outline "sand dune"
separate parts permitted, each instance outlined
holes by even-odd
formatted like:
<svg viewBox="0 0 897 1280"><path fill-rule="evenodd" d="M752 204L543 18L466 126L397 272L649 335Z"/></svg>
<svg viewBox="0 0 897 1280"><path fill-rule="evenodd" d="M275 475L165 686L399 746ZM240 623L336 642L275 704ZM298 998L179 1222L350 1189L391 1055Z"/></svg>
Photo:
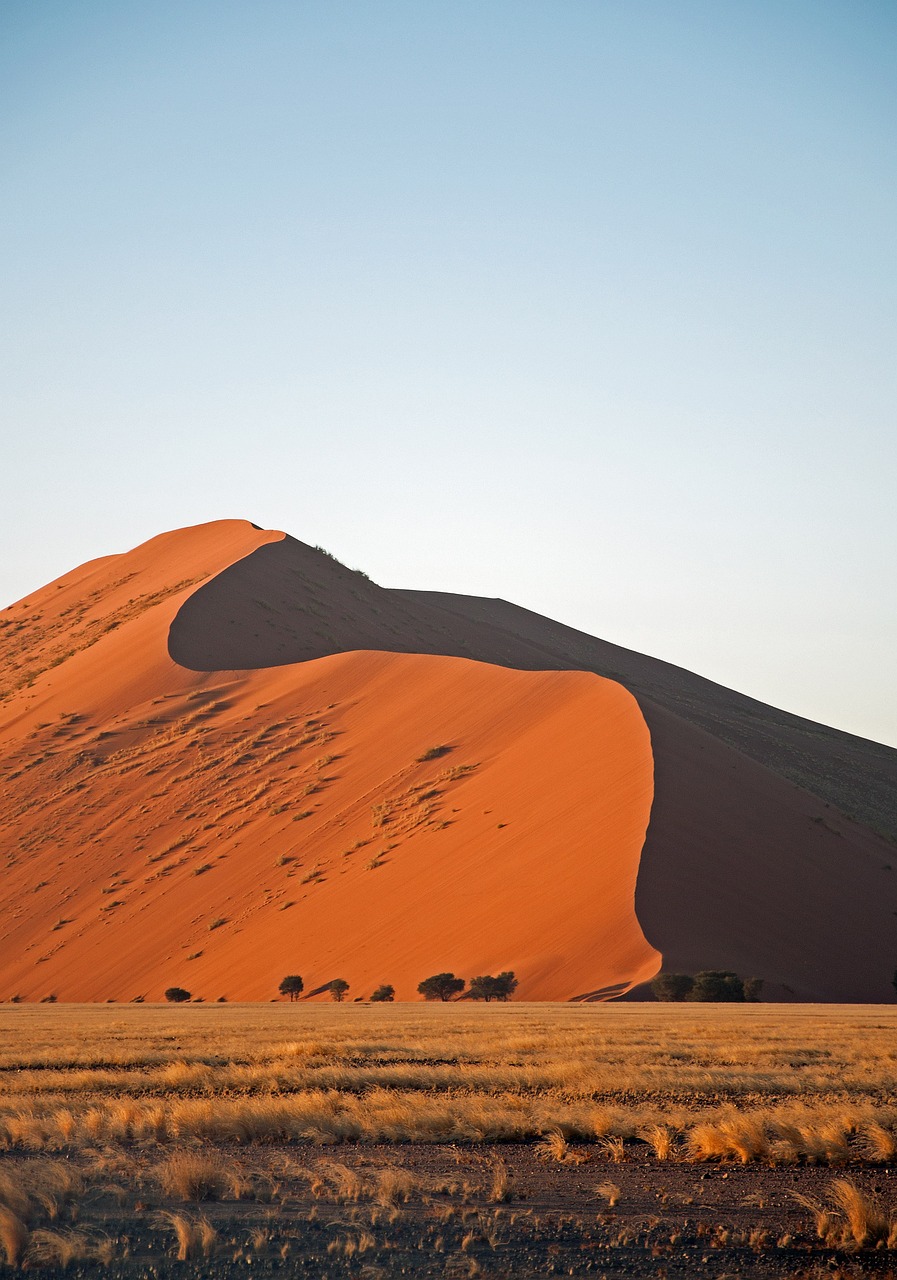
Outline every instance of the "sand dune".
<svg viewBox="0 0 897 1280"><path fill-rule="evenodd" d="M529 998L568 998L606 988L622 991L656 971L660 959L641 934L633 909L638 860L651 808L652 766L649 736L636 702L621 686L587 673L514 671L456 658L361 651L273 667L199 675L172 661L167 652L168 629L199 645L208 630L204 618L190 637L178 612L200 575L268 536L228 524L217 544L206 529L177 539L176 552L117 558L31 598L17 613L57 638L53 606L81 586L91 603L78 634L91 639L20 692L3 736L4 766L15 785L3 796L0 831L7 852L0 993L67 999L158 999L168 985L181 985L207 998L270 999L284 973L300 971L311 991L339 975L361 996L385 981L411 999L421 978L447 967L467 976L513 967Z"/></svg>
<svg viewBox="0 0 897 1280"><path fill-rule="evenodd" d="M318 550L239 520L165 533L127 554L90 562L0 614L0 766L7 781L0 802L0 848L6 857L0 928L9 941L0 964L0 995L98 999L158 998L166 985L179 984L206 998L270 998L284 973L300 971L311 990L340 975L358 997L385 981L410 999L421 976L447 967L465 975L514 968L523 998L562 999L626 992L664 967L689 971L720 966L762 977L775 998L887 1000L893 971L893 846L869 827L890 822L896 752L790 717L681 670L594 639L501 601L383 589Z"/></svg>

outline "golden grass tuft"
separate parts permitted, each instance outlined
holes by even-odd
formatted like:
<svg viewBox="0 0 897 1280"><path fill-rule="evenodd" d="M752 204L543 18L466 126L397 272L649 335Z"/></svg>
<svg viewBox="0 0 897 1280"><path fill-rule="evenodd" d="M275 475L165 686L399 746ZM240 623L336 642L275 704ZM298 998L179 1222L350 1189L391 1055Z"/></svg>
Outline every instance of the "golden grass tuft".
<svg viewBox="0 0 897 1280"><path fill-rule="evenodd" d="M868 1122L861 1129L861 1150L868 1160L878 1163L889 1163L897 1159L897 1132L876 1122Z"/></svg>
<svg viewBox="0 0 897 1280"><path fill-rule="evenodd" d="M570 1148L566 1136L559 1128L554 1128L545 1133L543 1137L535 1144L535 1152L541 1159L552 1160L559 1162L566 1162L570 1154Z"/></svg>
<svg viewBox="0 0 897 1280"><path fill-rule="evenodd" d="M168 1224L174 1231L178 1249L177 1257L179 1261L188 1261L202 1256L208 1258L212 1254L218 1233L206 1217L194 1218L183 1212L160 1211L161 1222Z"/></svg>
<svg viewBox="0 0 897 1280"><path fill-rule="evenodd" d="M351 1203L356 1202L361 1198L364 1190L364 1182L359 1172L355 1169L340 1163L329 1161L319 1163L318 1169L323 1178L331 1185L334 1190L335 1196L339 1201Z"/></svg>
<svg viewBox="0 0 897 1280"><path fill-rule="evenodd" d="M229 1188L230 1178L226 1164L220 1154L200 1151L179 1150L172 1153L158 1167L156 1174L160 1187L167 1196L186 1201L212 1200L221 1198Z"/></svg>
<svg viewBox="0 0 897 1280"><path fill-rule="evenodd" d="M512 1192L510 1184L510 1177L508 1167L505 1161L497 1158L491 1165L491 1179L488 1191L488 1199L490 1203L504 1203L512 1199Z"/></svg>
<svg viewBox="0 0 897 1280"><path fill-rule="evenodd" d="M885 1210L876 1197L869 1195L848 1178L838 1178L828 1187L826 1203L816 1197L792 1191L792 1198L813 1213L818 1237L828 1246L836 1248L857 1247L897 1248L897 1214Z"/></svg>
<svg viewBox="0 0 897 1280"><path fill-rule="evenodd" d="M56 1264L65 1270L74 1261L95 1259L96 1253L96 1246L89 1236L82 1232L74 1231L59 1231L42 1229L34 1232L32 1238L32 1250L36 1258L42 1263Z"/></svg>
<svg viewBox="0 0 897 1280"><path fill-rule="evenodd" d="M30 1206L30 1199L21 1184L21 1180L14 1177L0 1167L0 1206L7 1208L15 1215L22 1218L27 1218Z"/></svg>
<svg viewBox="0 0 897 1280"><path fill-rule="evenodd" d="M675 1157L675 1136L668 1126L661 1124L653 1124L638 1131L638 1136L651 1147L656 1159L660 1161L666 1161Z"/></svg>
<svg viewBox="0 0 897 1280"><path fill-rule="evenodd" d="M621 1195L621 1190L618 1185L610 1181L603 1181L595 1186L594 1193L596 1197L604 1199L610 1207L615 1207L619 1202Z"/></svg>
<svg viewBox="0 0 897 1280"><path fill-rule="evenodd" d="M625 1161L626 1157L626 1152L624 1142L621 1136L616 1135L614 1136L604 1136L598 1139L597 1145L600 1151L605 1155L614 1163L621 1163Z"/></svg>
<svg viewBox="0 0 897 1280"><path fill-rule="evenodd" d="M30 1232L25 1222L11 1209L6 1204L0 1203L0 1242L7 1265L16 1268L20 1266L30 1241Z"/></svg>
<svg viewBox="0 0 897 1280"><path fill-rule="evenodd" d="M887 1243L892 1223L877 1201L862 1191L850 1178L839 1178L834 1181L829 1192L830 1201L835 1209L842 1215L851 1238L860 1247L872 1244Z"/></svg>
<svg viewBox="0 0 897 1280"><path fill-rule="evenodd" d="M376 1171L373 1195L374 1201L385 1208L390 1208L401 1202L407 1202L416 1186L416 1180L410 1171L394 1167L390 1167Z"/></svg>
<svg viewBox="0 0 897 1280"><path fill-rule="evenodd" d="M751 1116L741 1116L695 1125L687 1135L687 1151L692 1161L723 1161L737 1159L744 1163L770 1156L770 1141L763 1119Z"/></svg>

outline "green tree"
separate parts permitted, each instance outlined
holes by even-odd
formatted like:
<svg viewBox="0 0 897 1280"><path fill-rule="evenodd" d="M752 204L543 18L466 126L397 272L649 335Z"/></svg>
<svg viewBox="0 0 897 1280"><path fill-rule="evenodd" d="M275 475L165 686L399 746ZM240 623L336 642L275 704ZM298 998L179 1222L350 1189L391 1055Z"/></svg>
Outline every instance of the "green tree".
<svg viewBox="0 0 897 1280"><path fill-rule="evenodd" d="M683 1001L689 997L694 984L693 978L688 974L660 973L651 982L651 990L658 1001L671 1002Z"/></svg>
<svg viewBox="0 0 897 1280"><path fill-rule="evenodd" d="M695 975L692 989L688 997L690 1001L713 1002L739 1002L744 1000L744 984L737 974L731 971L702 971Z"/></svg>
<svg viewBox="0 0 897 1280"><path fill-rule="evenodd" d="M393 1002L395 993L393 985L385 984L378 987L371 995L371 1002Z"/></svg>
<svg viewBox="0 0 897 1280"><path fill-rule="evenodd" d="M746 1002L760 1002L762 999L762 991L764 984L764 980L760 978L752 977L744 980L743 986L744 992L744 998Z"/></svg>
<svg viewBox="0 0 897 1280"><path fill-rule="evenodd" d="M516 989L518 982L513 971L504 971L496 976L484 975L471 979L468 993L472 999L489 1002L494 999L502 1001L507 1001Z"/></svg>
<svg viewBox="0 0 897 1280"><path fill-rule="evenodd" d="M445 1002L460 994L464 990L465 982L463 978L457 978L452 972L445 972L429 977L418 984L418 992L423 995L426 1000L431 1001L439 1000Z"/></svg>
<svg viewBox="0 0 897 1280"><path fill-rule="evenodd" d="M279 994L289 996L290 1002L294 1002L301 994L304 988L303 978L297 975L289 975L284 977L279 986Z"/></svg>
<svg viewBox="0 0 897 1280"><path fill-rule="evenodd" d="M191 1000L191 993L185 989L175 986L167 989L164 993L164 997L168 1002L179 1003Z"/></svg>
<svg viewBox="0 0 897 1280"><path fill-rule="evenodd" d="M327 989L330 991L331 999L336 1002L342 1002L349 989L349 983L343 979L337 978L327 984Z"/></svg>

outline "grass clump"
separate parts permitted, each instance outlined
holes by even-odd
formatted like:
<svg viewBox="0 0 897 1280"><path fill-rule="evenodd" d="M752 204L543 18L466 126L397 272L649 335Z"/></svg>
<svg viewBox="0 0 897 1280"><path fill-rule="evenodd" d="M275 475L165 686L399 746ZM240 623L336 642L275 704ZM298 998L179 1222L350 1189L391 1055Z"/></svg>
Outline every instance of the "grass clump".
<svg viewBox="0 0 897 1280"><path fill-rule="evenodd" d="M27 1225L18 1214L0 1202L0 1243L7 1266L15 1268L20 1267L30 1241L31 1234Z"/></svg>
<svg viewBox="0 0 897 1280"><path fill-rule="evenodd" d="M825 1200L802 1193L792 1192L793 1198L813 1213L818 1237L830 1248L864 1248L871 1247L897 1249L897 1213L885 1210L878 1198L863 1191L851 1178L838 1178L829 1186Z"/></svg>
<svg viewBox="0 0 897 1280"><path fill-rule="evenodd" d="M216 1153L182 1150L171 1153L157 1168L156 1175L160 1187L166 1196L184 1201L216 1200L222 1198L229 1185L229 1175L222 1157Z"/></svg>

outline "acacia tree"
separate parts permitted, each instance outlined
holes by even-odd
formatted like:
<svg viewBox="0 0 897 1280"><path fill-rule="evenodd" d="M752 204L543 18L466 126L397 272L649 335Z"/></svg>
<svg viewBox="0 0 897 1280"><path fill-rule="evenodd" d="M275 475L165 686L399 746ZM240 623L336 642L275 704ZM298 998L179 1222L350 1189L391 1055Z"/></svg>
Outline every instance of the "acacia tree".
<svg viewBox="0 0 897 1280"><path fill-rule="evenodd" d="M395 993L393 985L385 984L378 987L372 994L370 998L372 1002L393 1002Z"/></svg>
<svg viewBox="0 0 897 1280"><path fill-rule="evenodd" d="M278 989L280 994L289 996L290 1002L294 1002L301 994L304 988L303 979L298 975L287 975L281 982Z"/></svg>
<svg viewBox="0 0 897 1280"><path fill-rule="evenodd" d="M661 973L654 978L651 983L652 992L658 1001L675 1002L686 1000L692 991L694 980L689 974Z"/></svg>
<svg viewBox="0 0 897 1280"><path fill-rule="evenodd" d="M733 971L702 971L695 975L694 984L687 998L692 1001L721 1002L744 1002L744 983Z"/></svg>
<svg viewBox="0 0 897 1280"><path fill-rule="evenodd" d="M342 1002L349 988L349 984L345 979L337 978L327 984L327 988L330 992L332 1000L336 1002Z"/></svg>
<svg viewBox="0 0 897 1280"><path fill-rule="evenodd" d="M456 977L452 972L446 972L429 977L418 984L418 992L423 995L426 1000L431 1001L439 1000L445 1002L460 994L463 990L465 985L465 979Z"/></svg>
<svg viewBox="0 0 897 1280"><path fill-rule="evenodd" d="M502 1001L507 1001L519 984L513 971L504 971L496 976L490 975L483 975L471 979L468 995L473 999L489 1002L494 999Z"/></svg>
<svg viewBox="0 0 897 1280"><path fill-rule="evenodd" d="M179 1003L191 1000L191 993L185 989L178 987L169 987L164 993L164 998L169 1002Z"/></svg>

